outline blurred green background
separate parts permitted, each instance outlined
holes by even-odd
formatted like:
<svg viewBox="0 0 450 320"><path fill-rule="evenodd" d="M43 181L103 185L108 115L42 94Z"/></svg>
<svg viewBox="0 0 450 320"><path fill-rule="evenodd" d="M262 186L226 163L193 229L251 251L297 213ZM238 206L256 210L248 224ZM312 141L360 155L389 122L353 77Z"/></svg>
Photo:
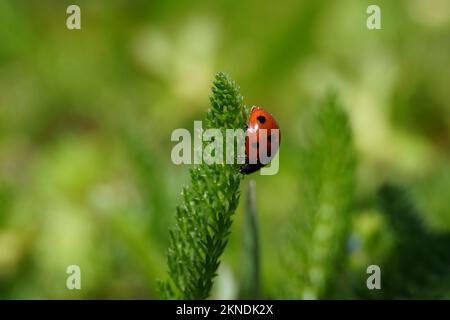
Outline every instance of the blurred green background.
<svg viewBox="0 0 450 320"><path fill-rule="evenodd" d="M305 117L330 88L336 92L349 117L357 159L356 190L348 250L342 271L337 270L324 297L345 298L450 297L450 199L450 0L360 1L227 1L15 1L0 1L0 298L157 298L156 279L165 277L167 239L182 186L188 182L188 166L176 166L170 161L171 133L175 128L193 128L193 121L201 119L208 107L211 83L216 71L226 71L240 85L245 105L263 105L277 118L283 133L279 174L272 176L256 176L261 254L261 297L277 298L288 280L278 256L292 217L303 213L298 211L299 178L296 171ZM216 298L238 298L242 273L243 205L241 201L212 295ZM370 293L365 286L367 265L376 264L391 274L389 289ZM66 290L66 267L74 263L82 267L82 290ZM382 30L366 29L366 8L371 3L381 7ZM75 3L81 7L81 30L66 29L66 6ZM405 190L410 206L389 208L400 188ZM380 197L387 206L378 206ZM248 179L241 186L246 191Z"/></svg>

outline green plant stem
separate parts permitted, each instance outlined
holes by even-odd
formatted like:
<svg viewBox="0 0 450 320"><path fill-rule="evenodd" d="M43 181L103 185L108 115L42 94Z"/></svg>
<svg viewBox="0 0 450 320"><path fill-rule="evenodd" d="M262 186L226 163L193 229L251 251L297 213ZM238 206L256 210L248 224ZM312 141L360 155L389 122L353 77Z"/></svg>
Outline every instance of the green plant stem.
<svg viewBox="0 0 450 320"><path fill-rule="evenodd" d="M288 271L289 281L283 289L287 292L287 298L319 299L327 297L333 277L341 263L346 251L345 246L348 235L353 200L355 167L355 155L353 147L350 127L345 113L334 97L330 96L317 108L312 121L308 121L313 130L304 133L309 138L306 146L300 150L297 158L299 162L298 170L300 186L298 209L292 216L292 232L288 247L284 256L288 263Z"/></svg>
<svg viewBox="0 0 450 320"><path fill-rule="evenodd" d="M244 219L244 233L243 237L244 241L244 266L242 284L241 297L249 299L257 299L260 295L260 252L259 243L258 224L256 200L256 182L252 179L249 183L248 188L245 214Z"/></svg>
<svg viewBox="0 0 450 320"><path fill-rule="evenodd" d="M232 222L232 216L238 206L239 198L239 187L242 176L237 165L214 164L210 165L203 163L190 169L191 184L183 189L182 195L183 199L182 204L177 207L175 227L170 231L170 240L168 252L168 265L170 280L165 282L161 283L161 291L164 298L199 299L204 299L208 297L220 262L220 257L226 246ZM218 73L215 78L210 99L211 107L206 116L206 128L219 128L225 136L225 129L233 129L244 128L246 120L246 112L242 104L243 99L236 84L225 73Z"/></svg>

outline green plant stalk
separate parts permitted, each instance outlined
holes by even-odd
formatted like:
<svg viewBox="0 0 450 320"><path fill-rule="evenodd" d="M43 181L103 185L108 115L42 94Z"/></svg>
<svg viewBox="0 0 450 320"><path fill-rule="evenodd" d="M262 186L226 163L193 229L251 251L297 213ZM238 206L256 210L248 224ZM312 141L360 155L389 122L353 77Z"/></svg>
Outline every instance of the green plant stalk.
<svg viewBox="0 0 450 320"><path fill-rule="evenodd" d="M333 276L337 271L346 251L345 246L348 235L354 190L355 156L351 136L351 132L346 115L334 97L330 96L318 108L314 118L310 122L312 131L306 132L308 139L307 145L301 149L298 155L299 162L298 171L300 186L298 211L293 214L292 224L293 228L285 257L287 262L290 281L286 285L288 298L314 299L327 297L327 293Z"/></svg>
<svg viewBox="0 0 450 320"><path fill-rule="evenodd" d="M256 184L254 180L250 180L248 187L247 198L245 210L244 223L244 233L243 237L244 241L244 252L243 273L241 294L242 298L249 299L255 299L259 298L260 292L260 253L259 242L258 225L256 199Z"/></svg>
<svg viewBox="0 0 450 320"><path fill-rule="evenodd" d="M191 184L182 190L183 202L177 207L175 227L170 231L170 242L167 256L169 280L161 283L161 292L164 298L175 299L206 299L209 295L220 261L220 257L226 247L232 222L232 216L238 206L239 198L239 187L242 176L239 172L238 164L231 165L225 164L214 164L210 165L203 163L190 169ZM220 128L225 138L225 129L233 129L244 128L246 120L246 111L243 106L243 99L236 84L225 73L218 73L215 78L210 99L211 107L207 113L204 128Z"/></svg>

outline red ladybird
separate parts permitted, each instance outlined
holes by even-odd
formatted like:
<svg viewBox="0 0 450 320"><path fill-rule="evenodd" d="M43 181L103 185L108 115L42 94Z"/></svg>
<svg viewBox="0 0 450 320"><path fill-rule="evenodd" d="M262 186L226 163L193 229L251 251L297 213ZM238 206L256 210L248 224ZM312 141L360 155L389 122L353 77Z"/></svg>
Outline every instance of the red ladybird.
<svg viewBox="0 0 450 320"><path fill-rule="evenodd" d="M281 139L281 135L278 124L272 115L260 107L253 107L250 114L248 125L246 129L245 152L246 159L245 164L240 167L240 172L244 174L249 174L259 170L270 162L278 150Z"/></svg>

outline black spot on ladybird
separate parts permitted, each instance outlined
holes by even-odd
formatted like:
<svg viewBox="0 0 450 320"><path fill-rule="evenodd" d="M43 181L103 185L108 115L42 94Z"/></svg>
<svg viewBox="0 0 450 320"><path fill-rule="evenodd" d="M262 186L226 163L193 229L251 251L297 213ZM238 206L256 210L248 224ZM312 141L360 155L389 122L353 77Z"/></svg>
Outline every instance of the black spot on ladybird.
<svg viewBox="0 0 450 320"><path fill-rule="evenodd" d="M266 118L265 117L261 115L262 116L258 116L257 119L259 122L263 124L264 122L265 124Z"/></svg>

